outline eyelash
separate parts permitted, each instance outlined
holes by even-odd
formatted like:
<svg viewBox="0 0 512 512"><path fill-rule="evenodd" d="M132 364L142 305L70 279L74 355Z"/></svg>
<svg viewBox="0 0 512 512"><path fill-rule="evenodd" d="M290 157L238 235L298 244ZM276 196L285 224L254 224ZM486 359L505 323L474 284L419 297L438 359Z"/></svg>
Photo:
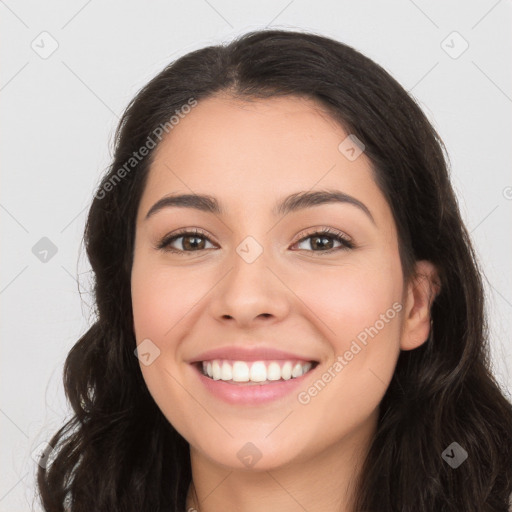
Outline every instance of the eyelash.
<svg viewBox="0 0 512 512"><path fill-rule="evenodd" d="M309 238L320 237L326 237L334 239L342 244L342 246L333 248L323 251L317 251L309 250L308 252L320 253L319 255L330 253L340 250L355 249L355 244L350 240L341 232L329 228L325 228L320 230L309 233L305 233L303 237L297 241L294 245L301 243ZM167 252L181 254L188 253L199 252L202 250L196 251L187 251L171 248L169 247L171 243L180 238L188 236L203 238L212 243L208 236L201 230L197 228L192 229L183 229L169 236L166 236L158 242L155 248Z"/></svg>

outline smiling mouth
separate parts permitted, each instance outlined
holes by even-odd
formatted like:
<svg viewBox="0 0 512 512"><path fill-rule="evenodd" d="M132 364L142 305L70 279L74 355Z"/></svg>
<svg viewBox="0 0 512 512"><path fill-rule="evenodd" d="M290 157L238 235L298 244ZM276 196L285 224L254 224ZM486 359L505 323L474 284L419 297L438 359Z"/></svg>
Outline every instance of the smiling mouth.
<svg viewBox="0 0 512 512"><path fill-rule="evenodd" d="M203 376L215 381L220 381L235 385L270 385L270 384L299 378L307 374L317 367L319 363L316 361L282 360L260 361L233 361L227 360L215 359L210 361L205 361L194 363L194 365Z"/></svg>

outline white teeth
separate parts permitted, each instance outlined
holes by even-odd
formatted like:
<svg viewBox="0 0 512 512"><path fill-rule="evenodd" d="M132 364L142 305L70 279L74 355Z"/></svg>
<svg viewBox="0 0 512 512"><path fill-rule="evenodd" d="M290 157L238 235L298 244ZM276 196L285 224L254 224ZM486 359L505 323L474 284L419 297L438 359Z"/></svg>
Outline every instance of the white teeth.
<svg viewBox="0 0 512 512"><path fill-rule="evenodd" d="M222 366L221 379L224 380L232 380L232 367L226 362L224 362Z"/></svg>
<svg viewBox="0 0 512 512"><path fill-rule="evenodd" d="M283 379L285 380L289 380L291 378L292 368L292 363L287 361L283 366L281 370L281 374Z"/></svg>
<svg viewBox="0 0 512 512"><path fill-rule="evenodd" d="M281 379L281 369L278 363L274 362L271 362L268 367L267 370L267 379L270 381L275 381Z"/></svg>
<svg viewBox="0 0 512 512"><path fill-rule="evenodd" d="M232 380L236 382L246 382L250 380L249 367L245 362L240 361L236 361L233 365L232 370Z"/></svg>
<svg viewBox="0 0 512 512"><path fill-rule="evenodd" d="M212 363L212 371L213 379L215 380L219 380L221 377L221 370L220 366L219 361L215 360Z"/></svg>
<svg viewBox="0 0 512 512"><path fill-rule="evenodd" d="M312 366L310 362L306 363L287 361L281 364L276 361L257 361L253 362L217 360L202 362L203 373L214 380L219 380L237 382L254 382L259 383L267 381L288 380L299 377L311 370Z"/></svg>
<svg viewBox="0 0 512 512"><path fill-rule="evenodd" d="M293 368L291 374L291 376L295 378L298 377L302 376L303 372L303 370L302 365L298 363Z"/></svg>
<svg viewBox="0 0 512 512"><path fill-rule="evenodd" d="M264 382L267 378L267 372L265 364L260 361L252 364L250 371L250 380L254 382Z"/></svg>

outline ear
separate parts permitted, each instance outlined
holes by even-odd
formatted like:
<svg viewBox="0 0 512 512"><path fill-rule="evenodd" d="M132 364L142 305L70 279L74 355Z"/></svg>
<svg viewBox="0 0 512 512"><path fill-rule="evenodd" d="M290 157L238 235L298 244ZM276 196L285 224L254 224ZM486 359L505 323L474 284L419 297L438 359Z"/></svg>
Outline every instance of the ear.
<svg viewBox="0 0 512 512"><path fill-rule="evenodd" d="M400 346L401 350L412 350L423 344L429 337L431 325L431 307L434 300L440 291L441 287L438 273L436 267L430 262L426 260L416 262L414 276L407 285L404 316Z"/></svg>

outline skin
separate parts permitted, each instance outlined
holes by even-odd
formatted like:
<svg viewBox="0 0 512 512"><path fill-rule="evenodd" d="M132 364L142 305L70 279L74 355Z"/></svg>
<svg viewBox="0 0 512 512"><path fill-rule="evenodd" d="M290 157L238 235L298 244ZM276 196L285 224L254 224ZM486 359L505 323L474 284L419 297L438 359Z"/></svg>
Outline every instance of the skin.
<svg viewBox="0 0 512 512"><path fill-rule="evenodd" d="M175 126L159 145L139 207L132 278L134 325L137 344L148 338L160 349L160 355L149 365L140 364L144 380L163 414L190 444L193 481L186 505L202 512L279 510L283 512L351 510L353 483L376 428L379 406L392 377L400 350L414 350L429 337L430 313L437 277L435 266L426 261L417 262L416 270L424 277L404 284L395 223L389 206L374 180L369 159L363 154L351 162L337 148L348 134L311 100L292 96L242 102L223 94L203 100ZM229 345L269 345L284 350L307 355L320 362L313 379L310 374L300 390L306 390L344 354L361 331L377 322L397 302L402 310L389 320L308 404L299 403L296 392L264 406L237 406L224 403L206 391L188 360L208 349ZM375 225L363 211L349 204L323 204L275 218L271 211L276 201L294 192L335 188L364 202L374 219ZM168 207L144 219L153 204L169 193L201 193L215 196L226 212L221 216L189 208ZM201 228L209 239L199 238L203 250L190 249L194 237L179 238L172 245L181 255L154 248L160 239L182 228ZM332 238L325 249L306 236L328 226L351 238L357 247L322 253L329 248L339 248L341 244ZM249 234L260 244L264 252L250 265L235 250ZM253 442L262 458L249 469L236 455L247 442ZM194 487L200 503L194 500Z"/></svg>

